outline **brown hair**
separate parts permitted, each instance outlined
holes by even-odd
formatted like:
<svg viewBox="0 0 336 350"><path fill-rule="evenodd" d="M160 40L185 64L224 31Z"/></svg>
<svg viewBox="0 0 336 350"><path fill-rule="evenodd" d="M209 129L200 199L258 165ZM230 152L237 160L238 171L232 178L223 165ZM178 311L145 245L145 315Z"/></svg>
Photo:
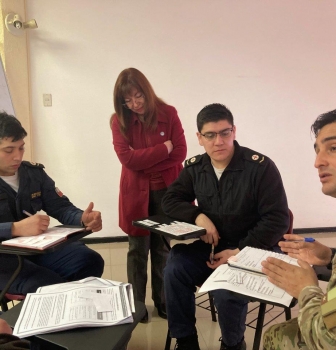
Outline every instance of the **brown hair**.
<svg viewBox="0 0 336 350"><path fill-rule="evenodd" d="M150 83L143 73L134 68L127 68L120 73L115 84L114 91L114 102L115 114L113 114L110 120L110 125L112 128L112 122L113 118L118 118L121 133L125 136L128 130L132 111L124 107L123 104L125 103L124 96L130 94L132 89L135 89L143 94L145 98L145 122L144 124L146 129L155 130L157 123L157 118L158 108L160 104L164 104L163 100L157 97Z"/></svg>

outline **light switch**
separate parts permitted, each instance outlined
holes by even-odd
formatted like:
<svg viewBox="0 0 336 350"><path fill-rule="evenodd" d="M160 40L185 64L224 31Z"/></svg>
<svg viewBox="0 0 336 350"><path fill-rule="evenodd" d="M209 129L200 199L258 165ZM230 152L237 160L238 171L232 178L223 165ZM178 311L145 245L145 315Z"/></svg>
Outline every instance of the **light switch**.
<svg viewBox="0 0 336 350"><path fill-rule="evenodd" d="M43 94L43 104L45 107L52 106L52 95L50 94Z"/></svg>

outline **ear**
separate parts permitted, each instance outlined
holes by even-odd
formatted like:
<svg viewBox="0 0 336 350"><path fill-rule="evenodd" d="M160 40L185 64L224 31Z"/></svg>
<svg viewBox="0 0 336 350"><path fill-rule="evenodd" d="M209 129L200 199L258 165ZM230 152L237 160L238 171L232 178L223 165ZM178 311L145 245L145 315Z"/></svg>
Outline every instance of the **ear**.
<svg viewBox="0 0 336 350"><path fill-rule="evenodd" d="M196 133L199 143L200 146L203 146L203 142L202 135L198 132L196 132Z"/></svg>
<svg viewBox="0 0 336 350"><path fill-rule="evenodd" d="M233 128L233 132L234 140L236 140L236 127L234 124Z"/></svg>

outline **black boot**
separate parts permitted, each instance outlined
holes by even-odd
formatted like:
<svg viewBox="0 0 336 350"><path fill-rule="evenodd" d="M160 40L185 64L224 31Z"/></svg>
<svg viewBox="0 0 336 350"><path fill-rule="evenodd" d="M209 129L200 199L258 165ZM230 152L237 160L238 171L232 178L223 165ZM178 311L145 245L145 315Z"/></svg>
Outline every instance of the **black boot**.
<svg viewBox="0 0 336 350"><path fill-rule="evenodd" d="M162 319L167 319L166 306L165 304L155 304L155 306L157 309L159 317L164 318Z"/></svg>
<svg viewBox="0 0 336 350"><path fill-rule="evenodd" d="M175 346L175 350L200 350L200 348L198 342L198 338L197 334L194 334L189 336L181 338L177 338L177 341Z"/></svg>
<svg viewBox="0 0 336 350"><path fill-rule="evenodd" d="M244 339L244 338L237 344L233 346L229 346L224 343L222 339L223 338L220 338L221 344L220 350L246 350L246 343Z"/></svg>
<svg viewBox="0 0 336 350"><path fill-rule="evenodd" d="M140 321L140 323L148 323L148 312L146 308L146 313L145 314Z"/></svg>

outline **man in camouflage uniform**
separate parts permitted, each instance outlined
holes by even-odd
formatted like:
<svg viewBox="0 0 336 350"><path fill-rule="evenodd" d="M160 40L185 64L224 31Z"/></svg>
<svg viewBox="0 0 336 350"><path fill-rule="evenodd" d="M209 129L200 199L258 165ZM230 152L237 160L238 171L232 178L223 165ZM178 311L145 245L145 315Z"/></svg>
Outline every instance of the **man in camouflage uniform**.
<svg viewBox="0 0 336 350"><path fill-rule="evenodd" d="M298 299L300 310L297 318L271 327L264 335L264 350L277 350L284 349L288 350L305 349L336 349L336 259L335 255L336 249L327 247L316 241L311 243L302 241L302 237L297 235L283 235L287 242L280 242L279 244L282 250L291 256L299 259L299 267L291 265L277 259L269 258L263 264L263 270L268 276L271 282L287 291L291 295ZM316 152L315 166L318 170L323 193L336 198L336 109L318 117L312 126L316 139L314 147ZM326 266L333 271L328 285L326 294L319 288L316 273L310 265ZM289 242L295 240L301 240L301 242Z"/></svg>

